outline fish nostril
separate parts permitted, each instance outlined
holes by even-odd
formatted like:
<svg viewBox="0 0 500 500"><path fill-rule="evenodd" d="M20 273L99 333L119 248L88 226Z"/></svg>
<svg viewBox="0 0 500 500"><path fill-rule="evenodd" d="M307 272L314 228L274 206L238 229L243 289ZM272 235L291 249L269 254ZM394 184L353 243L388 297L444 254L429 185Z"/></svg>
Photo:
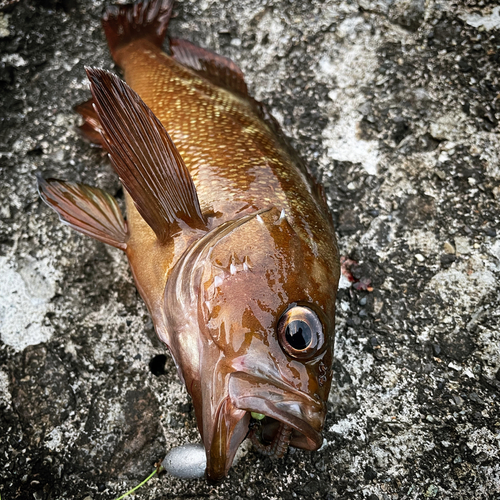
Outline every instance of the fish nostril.
<svg viewBox="0 0 500 500"><path fill-rule="evenodd" d="M155 356L149 361L149 369L153 375L158 376L163 375L167 372L165 370L165 366L167 359L167 358L164 354L160 354Z"/></svg>

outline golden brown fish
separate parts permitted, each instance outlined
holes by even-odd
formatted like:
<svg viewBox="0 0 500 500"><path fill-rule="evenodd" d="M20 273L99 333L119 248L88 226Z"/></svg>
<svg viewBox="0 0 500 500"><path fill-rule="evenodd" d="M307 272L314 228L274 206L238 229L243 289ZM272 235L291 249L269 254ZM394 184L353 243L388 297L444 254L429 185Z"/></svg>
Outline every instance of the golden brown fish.
<svg viewBox="0 0 500 500"><path fill-rule="evenodd" d="M159 338L168 346L193 401L199 430L207 453L207 478L217 481L227 474L239 445L249 434L259 450L273 457L283 456L289 445L309 450L320 448L332 371L335 301L340 268L332 222L323 194L284 139L274 119L249 95L241 72L233 62L182 40L170 40L171 57L161 50L172 8L172 0L146 0L131 6L109 7L102 21L113 58L123 70L128 85L112 74L98 69L87 69L93 99L77 108L85 120L82 130L88 138L103 145L126 190L127 217L125 221L114 198L97 188L55 180L39 180L40 195L72 228L126 251L138 290L149 308Z"/></svg>

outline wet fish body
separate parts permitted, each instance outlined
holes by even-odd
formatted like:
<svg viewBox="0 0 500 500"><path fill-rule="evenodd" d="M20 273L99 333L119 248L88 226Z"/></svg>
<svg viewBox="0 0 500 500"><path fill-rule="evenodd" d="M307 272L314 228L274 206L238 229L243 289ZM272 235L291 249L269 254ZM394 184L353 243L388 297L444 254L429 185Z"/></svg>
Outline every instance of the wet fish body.
<svg viewBox="0 0 500 500"><path fill-rule="evenodd" d="M109 7L102 21L113 58L122 69L128 85L115 76L100 69L87 69L93 98L76 109L84 116L83 134L107 149L113 166L125 187L127 214L125 221L114 198L97 188L64 181L38 179L41 196L71 227L125 251L138 289L150 312L159 338L168 346L194 403L196 417L207 455L207 477L216 481L227 474L239 445L249 434L258 449L271 456L282 456L289 445L311 450L319 449L332 373L335 301L339 272L338 256L332 222L322 190L313 180L264 107L249 96L242 73L233 62L183 40L170 40L171 56L161 50L172 8L172 0L151 0L128 6Z"/></svg>

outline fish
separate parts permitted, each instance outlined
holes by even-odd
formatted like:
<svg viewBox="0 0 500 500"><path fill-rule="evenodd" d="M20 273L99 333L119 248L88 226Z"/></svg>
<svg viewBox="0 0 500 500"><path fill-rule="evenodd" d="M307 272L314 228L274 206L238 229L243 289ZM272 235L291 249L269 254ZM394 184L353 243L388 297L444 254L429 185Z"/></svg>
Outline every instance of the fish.
<svg viewBox="0 0 500 500"><path fill-rule="evenodd" d="M248 437L258 451L272 458L281 458L290 446L313 451L321 447L332 375L336 296L340 271L337 245L332 218L323 189L291 146L267 108L250 96L243 73L233 61L182 39L170 38L168 55L163 49L174 0L143 0L130 5L107 6L102 22L112 58L123 72L124 80L102 69L86 67L92 98L75 109L84 118L80 130L85 138L104 148L123 186L127 216L123 215L116 199L98 187L38 176L40 198L57 212L62 222L78 231L125 252L137 288L152 317L156 333L172 355L180 377L192 399L198 428L206 454L206 479L216 483L229 473L239 446Z"/></svg>

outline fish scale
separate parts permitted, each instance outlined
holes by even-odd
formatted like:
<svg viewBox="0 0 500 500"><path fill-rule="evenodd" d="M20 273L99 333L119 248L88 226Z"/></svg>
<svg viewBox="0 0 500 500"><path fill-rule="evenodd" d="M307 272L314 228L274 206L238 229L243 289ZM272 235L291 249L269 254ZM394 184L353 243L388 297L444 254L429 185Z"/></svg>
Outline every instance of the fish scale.
<svg viewBox="0 0 500 500"><path fill-rule="evenodd" d="M273 205L283 207L293 219L298 212L299 219L304 219L314 226L318 226L314 218L322 212L311 214L310 206L318 205L310 194L308 185L290 157L283 150L266 125L255 113L251 105L241 98L204 80L182 66L155 47L144 41L122 50L117 57L123 67L126 81L137 92L166 128L184 160L195 184L203 211L223 214L220 222L231 219L245 207L254 210Z"/></svg>

